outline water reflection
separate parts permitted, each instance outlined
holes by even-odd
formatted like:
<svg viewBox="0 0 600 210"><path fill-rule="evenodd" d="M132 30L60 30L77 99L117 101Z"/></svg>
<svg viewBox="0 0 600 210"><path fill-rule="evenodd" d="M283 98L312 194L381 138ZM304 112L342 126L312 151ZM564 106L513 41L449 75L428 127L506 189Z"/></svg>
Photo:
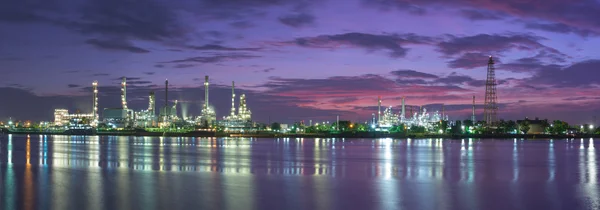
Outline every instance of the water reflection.
<svg viewBox="0 0 600 210"><path fill-rule="evenodd" d="M108 137L54 136L36 135L30 136L9 135L0 137L0 209L185 209L190 207L205 209L501 209L522 208L589 209L600 208L600 196L598 186L598 163L594 139L528 141L519 139L501 140L483 140L469 139L453 140L431 139L330 139L284 138L277 139L223 138Z"/></svg>

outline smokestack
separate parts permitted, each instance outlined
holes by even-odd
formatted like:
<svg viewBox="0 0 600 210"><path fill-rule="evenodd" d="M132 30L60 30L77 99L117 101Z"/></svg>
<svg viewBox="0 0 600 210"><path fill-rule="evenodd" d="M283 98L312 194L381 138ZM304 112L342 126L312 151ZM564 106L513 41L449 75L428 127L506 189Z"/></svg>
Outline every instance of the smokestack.
<svg viewBox="0 0 600 210"><path fill-rule="evenodd" d="M97 125L99 119L98 114L98 91L97 87L98 85L98 81L95 81L92 83L93 87L93 114L92 112L93 118L93 124L96 125Z"/></svg>
<svg viewBox="0 0 600 210"><path fill-rule="evenodd" d="M204 82L205 90L205 100L204 109L208 109L209 103L209 77L207 74L205 77L205 84Z"/></svg>
<svg viewBox="0 0 600 210"><path fill-rule="evenodd" d="M476 120L475 117L475 96L473 96L472 113L471 121L472 121L474 125Z"/></svg>
<svg viewBox="0 0 600 210"><path fill-rule="evenodd" d="M445 120L445 106L446 105L442 104L442 120Z"/></svg>
<svg viewBox="0 0 600 210"><path fill-rule="evenodd" d="M380 121L381 115L381 96L379 96L378 99L378 114L377 123L381 122Z"/></svg>
<svg viewBox="0 0 600 210"><path fill-rule="evenodd" d="M165 119L167 119L169 115L168 98L168 79L166 79L165 84L165 107L164 105L165 109Z"/></svg>
<svg viewBox="0 0 600 210"><path fill-rule="evenodd" d="M155 113L154 109L155 111L155 94L152 90L149 94L149 105L148 110L152 115L153 117Z"/></svg>
<svg viewBox="0 0 600 210"><path fill-rule="evenodd" d="M401 119L404 119L405 117L405 98L403 95L402 100L402 106L401 115Z"/></svg>
<svg viewBox="0 0 600 210"><path fill-rule="evenodd" d="M127 87L126 81L126 77L123 77L122 80L121 87L122 85L121 90L122 107L124 109L128 109L127 105L126 96L126 85Z"/></svg>
<svg viewBox="0 0 600 210"><path fill-rule="evenodd" d="M232 103L230 116L232 117L235 116L235 110L236 112L235 103L235 85L233 80L232 82Z"/></svg>

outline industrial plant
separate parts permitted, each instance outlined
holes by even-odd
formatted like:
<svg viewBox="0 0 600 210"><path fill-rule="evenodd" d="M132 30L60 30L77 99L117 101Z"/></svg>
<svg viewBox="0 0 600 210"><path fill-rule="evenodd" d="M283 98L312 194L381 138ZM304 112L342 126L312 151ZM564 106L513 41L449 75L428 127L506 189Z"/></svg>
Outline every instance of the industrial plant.
<svg viewBox="0 0 600 210"><path fill-rule="evenodd" d="M65 109L54 109L54 123L39 123L45 127L41 132L72 133L78 133L133 134L179 133L204 132L238 134L268 132L314 133L351 131L368 132L374 131L381 132L405 132L411 129L429 133L445 133L449 127L461 127L464 131L479 127L489 130L498 129L503 122L498 120L497 114L498 110L496 87L497 83L495 77L494 59L490 56L487 65L487 74L483 118L481 122L476 121L476 103L475 96L472 97L472 109L468 125L450 121L443 103L440 110L428 111L427 107L415 105L407 105L405 96L401 98L400 110L395 112L393 104L385 106L381 97L377 97L377 113L373 113L371 121L358 124L348 121L340 120L338 115L335 123L330 124L328 120L313 125L311 119L308 126L301 121L291 125L275 123L266 125L254 122L245 94L236 95L235 82L231 82L231 104L229 113L221 118L217 117L216 109L210 102L209 76L205 76L204 85L204 100L201 106L200 115L194 117L187 115L186 103L180 104L178 100L169 99L169 80L164 81L164 104L157 108L157 96L154 91L149 92L147 98L147 109L133 110L128 105L127 91L128 86L126 77L119 78L120 94L120 107L104 108L99 114L99 94L98 81L92 81L92 102L91 113L82 113L78 110L72 113ZM511 132L517 132L514 128Z"/></svg>
<svg viewBox="0 0 600 210"><path fill-rule="evenodd" d="M66 109L55 109L53 127L56 129L71 130L71 131L108 130L154 129L159 131L178 130L194 130L215 131L217 127L222 127L224 132L241 132L256 131L256 124L251 120L252 113L248 107L245 94L240 94L237 108L236 103L235 83L232 81L231 112L220 120L217 120L215 108L210 104L209 95L209 77L205 75L204 90L204 101L201 111L201 115L194 118L185 119L178 114L178 101L174 100L171 105L169 98L169 81L165 79L165 84L164 88L165 92L164 99L165 103L156 115L156 96L154 92L150 92L148 96L148 108L143 110L136 111L129 108L127 98L127 78L123 77L120 83L120 91L121 107L105 108L102 112L102 118L99 117L98 98L99 91L97 80L92 83L92 113L81 113L78 111L71 113Z"/></svg>
<svg viewBox="0 0 600 210"><path fill-rule="evenodd" d="M372 123L371 127L381 131L386 131L395 126L403 125L408 127L415 126L423 127L428 130L433 130L436 124L442 121L447 121L448 117L443 110L443 104L442 107L442 111L441 115L438 110L432 113L433 114L428 113L426 108L419 107L419 111L415 112L412 111L412 106L408 117L406 117L406 108L405 97L402 97L402 101L401 110L398 114L393 113L391 105L382 112L381 111L382 100L380 96L378 99L378 112L377 119L372 119Z"/></svg>

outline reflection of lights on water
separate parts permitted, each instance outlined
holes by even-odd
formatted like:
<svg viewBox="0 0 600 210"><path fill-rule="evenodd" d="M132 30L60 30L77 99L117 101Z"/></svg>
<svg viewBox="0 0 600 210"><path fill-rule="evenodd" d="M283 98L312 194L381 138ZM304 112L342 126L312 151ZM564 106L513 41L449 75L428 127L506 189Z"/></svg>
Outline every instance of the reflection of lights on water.
<svg viewBox="0 0 600 210"><path fill-rule="evenodd" d="M31 140L30 139L30 135L27 135L26 144L26 166L29 167L31 166L30 157L30 152L31 148L30 145Z"/></svg>
<svg viewBox="0 0 600 210"><path fill-rule="evenodd" d="M600 195L598 195L598 185L597 181L598 177L597 170L598 170L597 165L595 147L593 138L589 138L588 147L586 152L580 151L580 161L579 170L582 192L586 198L591 199L591 203L592 208L597 209L600 205Z"/></svg>
<svg viewBox="0 0 600 210"><path fill-rule="evenodd" d="M7 164L10 165L12 164L12 139L13 135L11 134L9 134L8 137L7 153L8 157Z"/></svg>
<svg viewBox="0 0 600 210"><path fill-rule="evenodd" d="M549 177L548 181L554 181L555 177L555 166L556 168L554 149L554 142L551 138L549 146L548 162L549 160Z"/></svg>
<svg viewBox="0 0 600 210"><path fill-rule="evenodd" d="M518 143L516 137L513 142L513 179L512 181L516 183L519 177L519 162L518 147Z"/></svg>
<svg viewBox="0 0 600 210"><path fill-rule="evenodd" d="M384 165L384 169L383 174L385 179L390 179L392 176L392 163L391 165L392 159L392 139L390 138L385 138L387 139L383 139L384 155L383 163Z"/></svg>

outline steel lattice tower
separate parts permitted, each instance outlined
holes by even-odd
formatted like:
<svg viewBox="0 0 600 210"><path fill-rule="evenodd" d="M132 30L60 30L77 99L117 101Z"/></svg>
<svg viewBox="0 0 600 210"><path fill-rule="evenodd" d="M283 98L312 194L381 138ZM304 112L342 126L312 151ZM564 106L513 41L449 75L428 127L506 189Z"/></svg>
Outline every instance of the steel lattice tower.
<svg viewBox="0 0 600 210"><path fill-rule="evenodd" d="M495 77L494 61L491 55L488 62L487 74L486 87L485 101L484 108L484 120L488 126L495 124L497 121L497 112L498 108L497 103L496 87L497 85Z"/></svg>

